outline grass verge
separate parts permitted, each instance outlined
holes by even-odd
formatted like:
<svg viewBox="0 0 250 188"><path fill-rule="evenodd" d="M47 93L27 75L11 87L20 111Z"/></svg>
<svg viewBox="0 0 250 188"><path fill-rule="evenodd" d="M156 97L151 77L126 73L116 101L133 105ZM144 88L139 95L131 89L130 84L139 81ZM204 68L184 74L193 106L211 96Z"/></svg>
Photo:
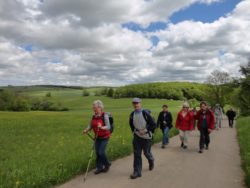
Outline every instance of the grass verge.
<svg viewBox="0 0 250 188"><path fill-rule="evenodd" d="M237 124L238 138L240 147L240 151L242 160L242 165L245 172L245 182L247 187L250 188L250 133L250 127L249 123L250 121L250 117L242 117L238 119Z"/></svg>

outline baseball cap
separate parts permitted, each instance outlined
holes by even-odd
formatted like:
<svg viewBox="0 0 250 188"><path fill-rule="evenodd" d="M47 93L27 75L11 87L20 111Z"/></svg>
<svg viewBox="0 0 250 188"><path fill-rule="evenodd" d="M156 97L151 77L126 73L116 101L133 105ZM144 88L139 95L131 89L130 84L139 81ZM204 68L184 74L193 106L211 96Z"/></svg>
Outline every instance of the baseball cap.
<svg viewBox="0 0 250 188"><path fill-rule="evenodd" d="M141 99L139 98L133 98L132 103L140 103L141 101Z"/></svg>

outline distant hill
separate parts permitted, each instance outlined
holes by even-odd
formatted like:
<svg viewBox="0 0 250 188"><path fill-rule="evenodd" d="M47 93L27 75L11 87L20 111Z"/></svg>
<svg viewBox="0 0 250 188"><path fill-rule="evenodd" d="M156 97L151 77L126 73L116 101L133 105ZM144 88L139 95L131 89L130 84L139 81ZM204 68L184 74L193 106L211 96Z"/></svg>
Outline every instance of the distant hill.
<svg viewBox="0 0 250 188"><path fill-rule="evenodd" d="M158 82L154 83L132 84L128 85L119 87L95 86L97 87L72 86L56 85L44 85L22 86L8 86L0 87L0 89L10 89L19 92L42 91L63 90L67 89L82 90L86 90L92 95L106 95L109 88L112 88L114 91L112 95L115 98L135 97L148 98L161 98L177 100L187 99L191 99L204 100L205 92L204 92L207 87L206 84L190 82Z"/></svg>

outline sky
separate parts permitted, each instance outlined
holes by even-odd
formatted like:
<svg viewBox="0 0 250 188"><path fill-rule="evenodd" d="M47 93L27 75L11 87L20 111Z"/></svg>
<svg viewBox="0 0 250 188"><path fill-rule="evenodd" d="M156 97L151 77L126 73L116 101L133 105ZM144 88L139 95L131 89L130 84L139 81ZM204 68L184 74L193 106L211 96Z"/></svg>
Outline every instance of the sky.
<svg viewBox="0 0 250 188"><path fill-rule="evenodd" d="M239 67L247 63L250 56L250 0L146 0L107 0L103 1L93 0L0 0L0 85L41 85L45 84L62 85L99 86L118 86L135 83L179 81L204 82L212 71L216 70L228 72L232 77L240 77Z"/></svg>

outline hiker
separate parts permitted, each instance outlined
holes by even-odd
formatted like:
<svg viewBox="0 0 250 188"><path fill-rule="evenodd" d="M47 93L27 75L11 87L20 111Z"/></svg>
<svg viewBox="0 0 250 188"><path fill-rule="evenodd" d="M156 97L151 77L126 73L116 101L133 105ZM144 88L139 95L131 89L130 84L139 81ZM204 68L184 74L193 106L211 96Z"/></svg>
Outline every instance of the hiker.
<svg viewBox="0 0 250 188"><path fill-rule="evenodd" d="M110 124L108 115L102 110L104 110L104 106L102 102L103 101L97 100L93 102L93 109L94 113L90 122L89 126L85 129L84 130L83 132L85 135L88 131L93 130L95 134L95 141L96 161L96 167L95 174L99 174L103 172L108 172L111 165L110 161L107 159L106 152L106 148L111 134L110 131L111 126Z"/></svg>
<svg viewBox="0 0 250 188"><path fill-rule="evenodd" d="M208 150L209 148L210 138L209 134L211 133L214 128L214 124L215 120L213 112L210 109L209 110L206 102L201 102L200 105L200 109L195 116L195 120L196 118L198 121L198 129L200 132L200 139L199 144L200 150L199 148L199 153L203 153L204 147ZM206 144L206 148L205 146Z"/></svg>
<svg viewBox="0 0 250 188"><path fill-rule="evenodd" d="M223 115L223 111L219 104L216 104L213 110L215 117L215 126L216 130L220 130L218 129L221 128L221 123Z"/></svg>
<svg viewBox="0 0 250 188"><path fill-rule="evenodd" d="M193 113L189 111L189 104L186 102L184 102L181 110L178 114L177 116L176 123L176 128L179 129L179 134L181 142L181 146L183 149L187 149L188 145L188 137L191 130L193 130L194 124L194 120Z"/></svg>
<svg viewBox="0 0 250 188"><path fill-rule="evenodd" d="M169 139L168 135L169 131L172 127L172 116L170 112L168 111L168 107L167 105L163 105L162 107L162 111L159 114L157 122L157 129L159 126L162 131L163 136L162 141L162 148L166 148L164 147L169 143Z"/></svg>
<svg viewBox="0 0 250 188"><path fill-rule="evenodd" d="M142 159L141 155L143 150L144 154L147 159L149 163L149 171L153 170L154 166L154 158L151 151L153 132L156 127L156 124L153 119L149 112L141 108L141 99L139 98L135 98L132 100L133 108L134 106L134 110L130 115L129 122L131 130L133 133L133 151L134 153L133 172L130 176L131 179L135 179L139 177L141 177L142 167Z"/></svg>
<svg viewBox="0 0 250 188"><path fill-rule="evenodd" d="M232 108L230 109L226 112L226 114L228 118L229 123L229 127L233 128L234 120L235 116L236 118L236 113Z"/></svg>

